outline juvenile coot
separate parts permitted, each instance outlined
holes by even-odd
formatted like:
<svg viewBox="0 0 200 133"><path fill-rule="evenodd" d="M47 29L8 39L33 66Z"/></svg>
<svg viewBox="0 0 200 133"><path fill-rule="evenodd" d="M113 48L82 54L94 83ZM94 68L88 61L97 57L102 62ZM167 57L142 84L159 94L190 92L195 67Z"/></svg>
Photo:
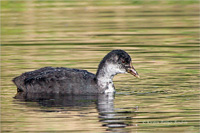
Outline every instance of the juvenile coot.
<svg viewBox="0 0 200 133"><path fill-rule="evenodd" d="M102 93L115 92L115 90L113 82L113 78L116 74L123 73L127 73L127 72L133 75L138 78L140 77L132 65L131 61L131 57L125 51L121 50L113 50L106 55L100 63L98 67L98 69L96 75L84 70L75 69L60 67L52 68L54 67L45 67L34 71L26 72L17 77L14 78L13 81L17 87L17 91L19 92L38 93L49 93L72 94L76 95L85 94L93 94Z"/></svg>

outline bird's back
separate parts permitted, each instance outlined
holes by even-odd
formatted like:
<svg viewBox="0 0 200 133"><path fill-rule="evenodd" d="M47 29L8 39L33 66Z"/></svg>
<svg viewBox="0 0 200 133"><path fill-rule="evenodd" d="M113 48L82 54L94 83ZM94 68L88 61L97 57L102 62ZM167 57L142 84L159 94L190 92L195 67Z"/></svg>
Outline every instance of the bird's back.
<svg viewBox="0 0 200 133"><path fill-rule="evenodd" d="M18 92L22 92L41 93L53 93L74 94L85 94L98 93L98 88L96 84L95 75L85 70L74 69L59 67L55 68L51 67L46 67L33 71L24 73L21 75L13 79L13 81L17 87L18 88Z"/></svg>

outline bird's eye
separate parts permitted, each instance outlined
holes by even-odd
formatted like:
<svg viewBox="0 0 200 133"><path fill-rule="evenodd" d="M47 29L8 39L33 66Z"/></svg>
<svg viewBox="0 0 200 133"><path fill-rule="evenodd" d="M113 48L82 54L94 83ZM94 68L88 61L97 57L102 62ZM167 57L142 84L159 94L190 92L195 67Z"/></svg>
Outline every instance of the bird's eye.
<svg viewBox="0 0 200 133"><path fill-rule="evenodd" d="M122 63L125 63L125 60L122 60Z"/></svg>

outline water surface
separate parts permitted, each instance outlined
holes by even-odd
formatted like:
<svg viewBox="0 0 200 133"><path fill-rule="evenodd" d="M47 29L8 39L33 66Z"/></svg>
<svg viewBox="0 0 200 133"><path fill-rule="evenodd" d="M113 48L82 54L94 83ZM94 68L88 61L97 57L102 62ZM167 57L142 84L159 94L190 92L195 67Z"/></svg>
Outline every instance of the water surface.
<svg viewBox="0 0 200 133"><path fill-rule="evenodd" d="M120 1L113 2L94 2L90 1L80 2L49 1L43 2L37 1L15 2L15 6L6 1L2 1L2 19L1 74L1 131L6 132L115 132L190 132L194 133L199 131L199 41L198 37L199 35L199 8L195 1L187 2L172 2L148 3L132 2L128 0L124 2ZM16 93L16 88L12 82L12 78L24 72L33 70L47 66L59 67L59 66L72 68L85 69L92 73L96 73L97 66L106 53L114 49L122 49L128 52L132 56L134 66L141 76L141 79L137 79L128 74L114 76L114 82L117 92L114 98L105 96L91 97L75 97L55 96L51 100L29 101L19 100L13 99Z"/></svg>

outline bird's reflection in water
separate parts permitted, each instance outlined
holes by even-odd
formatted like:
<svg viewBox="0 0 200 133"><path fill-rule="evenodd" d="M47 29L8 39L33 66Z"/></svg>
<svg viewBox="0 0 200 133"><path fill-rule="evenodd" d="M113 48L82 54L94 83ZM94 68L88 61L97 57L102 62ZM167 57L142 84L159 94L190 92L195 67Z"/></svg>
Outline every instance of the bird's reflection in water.
<svg viewBox="0 0 200 133"><path fill-rule="evenodd" d="M18 92L14 98L28 102L36 102L40 105L38 106L53 107L71 107L71 108L75 107L79 107L80 111L82 108L80 107L85 107L93 105L96 105L99 115L99 121L102 122L102 126L104 126L108 127L106 131L115 132L128 132L128 131L125 127L134 125L132 123L132 118L135 114L133 110L131 111L127 111L123 108L119 109L115 109L114 106L114 96L112 93L110 94L87 95L81 96L69 95L53 94L37 93L39 94L33 93L26 93L20 92L19 94ZM45 111L49 112L49 109Z"/></svg>
<svg viewBox="0 0 200 133"><path fill-rule="evenodd" d="M99 95L81 96L69 95L57 94L53 93L49 94L43 93L26 93L20 92L19 94L18 92L14 98L28 102L37 102L39 105L47 107L76 107L74 106L86 107L90 105L95 103L96 100L97 102L98 96Z"/></svg>
<svg viewBox="0 0 200 133"><path fill-rule="evenodd" d="M98 98L97 107L99 114L99 118L102 123L103 126L107 126L108 127L107 131L116 132L128 132L128 130L125 130L125 127L129 126L133 126L132 121L133 114L136 115L134 114L132 109L137 110L137 108L131 108L131 111L124 111L126 110L122 108L116 109L114 106L114 95L110 94L106 94L108 95L99 95ZM130 109L129 107L128 109Z"/></svg>

